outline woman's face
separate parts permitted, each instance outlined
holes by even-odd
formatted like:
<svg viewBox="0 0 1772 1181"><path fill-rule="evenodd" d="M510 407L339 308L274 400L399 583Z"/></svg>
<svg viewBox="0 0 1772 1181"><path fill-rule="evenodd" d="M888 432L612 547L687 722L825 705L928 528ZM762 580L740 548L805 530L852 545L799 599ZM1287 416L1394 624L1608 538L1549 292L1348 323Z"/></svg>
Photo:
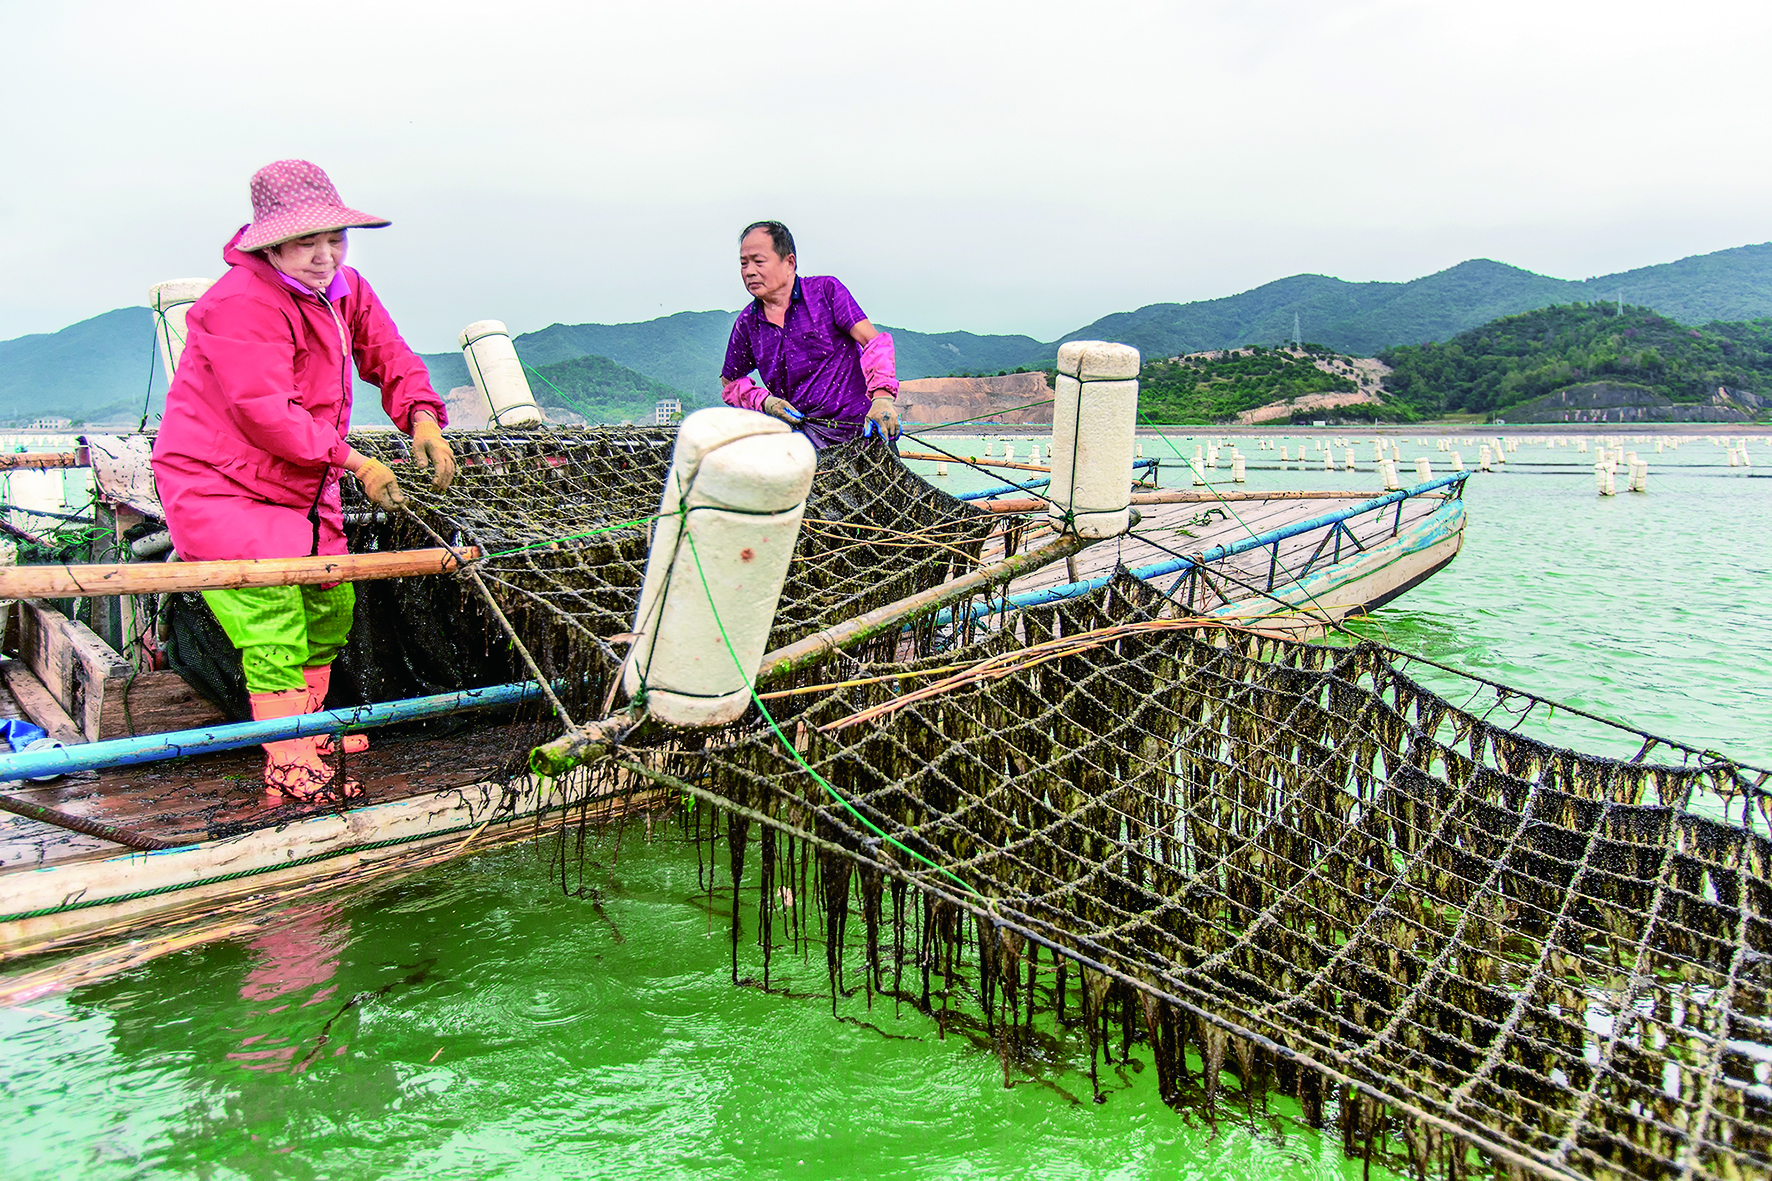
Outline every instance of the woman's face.
<svg viewBox="0 0 1772 1181"><path fill-rule="evenodd" d="M323 291L328 287L344 259L347 245L346 232L341 229L312 234L267 248L266 255L276 269L316 291Z"/></svg>

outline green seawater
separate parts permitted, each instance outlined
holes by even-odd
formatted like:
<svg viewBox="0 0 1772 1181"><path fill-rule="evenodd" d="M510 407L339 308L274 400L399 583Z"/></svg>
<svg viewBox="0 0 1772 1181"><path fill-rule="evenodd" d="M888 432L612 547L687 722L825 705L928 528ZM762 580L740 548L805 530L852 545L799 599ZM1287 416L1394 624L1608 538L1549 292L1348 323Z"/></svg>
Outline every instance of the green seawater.
<svg viewBox="0 0 1772 1181"><path fill-rule="evenodd" d="M549 842L482 853L342 901L290 907L255 937L206 944L0 1013L0 1178L261 1177L1158 1177L1359 1178L1337 1141L1288 1122L1285 1101L1270 1102L1275 1121L1252 1126L1234 1105L1213 1128L1164 1108L1139 1055L1102 1073L1103 1104L1092 1103L1081 1041L1055 1041L1008 1079L992 1049L889 1000L857 993L831 1010L822 948L775 954L770 993L729 983L728 894L704 892L697 855L674 823L591 847L585 875L595 897L563 897ZM1466 549L1448 570L1360 626L1400 647L1752 762L1772 763L1772 447L1754 439L1755 468L1731 469L1708 440L1653 454L1649 495L1595 496L1590 455L1525 445L1500 472L1472 477ZM1286 469L1245 441L1250 488L1377 488L1367 432L1357 472ZM1560 715L1535 732L1595 749L1634 751L1636 742ZM1407 476L1418 453L1445 472L1445 456L1398 432ZM744 923L743 974L759 970L754 913ZM958 490L984 485L984 478L960 473L942 482ZM1458 678L1422 671L1439 689L1457 688Z"/></svg>

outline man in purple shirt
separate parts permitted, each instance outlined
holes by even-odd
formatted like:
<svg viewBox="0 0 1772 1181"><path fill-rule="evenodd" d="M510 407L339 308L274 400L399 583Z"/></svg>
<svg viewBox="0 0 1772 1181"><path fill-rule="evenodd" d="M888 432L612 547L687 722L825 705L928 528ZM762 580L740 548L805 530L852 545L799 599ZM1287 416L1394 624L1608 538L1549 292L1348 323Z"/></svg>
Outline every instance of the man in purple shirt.
<svg viewBox="0 0 1772 1181"><path fill-rule="evenodd" d="M793 237L782 223L766 220L746 227L740 242L741 278L754 301L740 313L732 329L721 375L724 400L731 405L774 415L803 432L818 449L872 434L891 441L899 434L892 335L876 330L841 281L829 276L798 277ZM755 371L761 378L761 385L748 376Z"/></svg>

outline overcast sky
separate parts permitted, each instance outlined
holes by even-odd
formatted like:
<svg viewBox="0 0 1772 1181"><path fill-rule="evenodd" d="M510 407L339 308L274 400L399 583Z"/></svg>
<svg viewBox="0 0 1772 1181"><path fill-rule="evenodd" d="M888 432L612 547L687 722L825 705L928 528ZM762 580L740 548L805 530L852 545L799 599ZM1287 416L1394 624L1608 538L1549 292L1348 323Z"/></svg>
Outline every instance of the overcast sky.
<svg viewBox="0 0 1772 1181"><path fill-rule="evenodd" d="M391 228L354 234L351 261L371 279L414 346L441 351L467 322L496 317L521 332L556 322L619 322L741 303L734 234L748 220L777 216L796 232L803 272L840 275L875 320L928 331L1024 332L1047 340L1113 310L1226 295L1296 272L1402 281L1480 256L1577 279L1768 239L1771 4L1356 0L1146 4L1101 2L715 3L710 0L473 4L40 3L0 0L5 63L0 72L0 243L13 275L0 289L0 338L45 331L143 299L156 280L220 273L219 246L249 217L248 176L273 159L303 156L327 169L348 203L394 220Z"/></svg>

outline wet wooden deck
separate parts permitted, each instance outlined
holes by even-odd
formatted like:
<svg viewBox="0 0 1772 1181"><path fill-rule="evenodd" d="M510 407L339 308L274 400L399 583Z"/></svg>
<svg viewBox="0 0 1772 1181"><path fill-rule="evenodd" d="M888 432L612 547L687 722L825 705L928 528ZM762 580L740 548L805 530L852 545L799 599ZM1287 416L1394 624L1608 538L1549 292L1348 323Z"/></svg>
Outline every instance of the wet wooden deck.
<svg viewBox="0 0 1772 1181"><path fill-rule="evenodd" d="M11 783L4 788L11 796L171 842L189 843L283 824L340 809L271 801L262 787L263 749L255 746L159 763L70 775L49 783ZM444 734L409 733L390 738L386 731L372 734L369 750L346 758L349 775L361 784L364 795L348 800L347 807L441 794L494 778L506 754L546 737L534 726L482 724ZM121 846L9 813L0 813L0 883L8 871L114 855ZM11 693L0 691L0 717L26 717Z"/></svg>

